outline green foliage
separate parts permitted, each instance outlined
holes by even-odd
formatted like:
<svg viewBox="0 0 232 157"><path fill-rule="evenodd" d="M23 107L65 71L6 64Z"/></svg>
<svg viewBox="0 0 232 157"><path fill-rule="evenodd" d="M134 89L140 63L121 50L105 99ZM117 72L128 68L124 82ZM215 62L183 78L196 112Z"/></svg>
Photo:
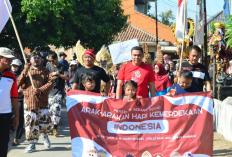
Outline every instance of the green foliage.
<svg viewBox="0 0 232 157"><path fill-rule="evenodd" d="M14 18L17 27L23 46L32 49L36 46L41 46L46 47L51 44L57 47L64 46L62 47L69 48L74 46L79 39L84 43L88 43L87 47L94 48L97 52L101 47L102 45L111 43L114 37L114 35L122 30L127 20L128 16L124 15L121 6L121 0L50 0L11 0L13 10L12 14ZM11 22L8 22L6 26L7 34L0 33L0 46L19 49L18 42Z"/></svg>
<svg viewBox="0 0 232 157"><path fill-rule="evenodd" d="M225 38L227 41L227 43L226 44L228 49L229 46L232 47L232 15L229 15L228 17L228 21L229 21L227 25L227 22L225 26L226 30Z"/></svg>
<svg viewBox="0 0 232 157"><path fill-rule="evenodd" d="M173 22L170 20L174 20L175 18L173 14L173 11L172 10L168 10L165 12L161 11L163 12L159 15L160 19L161 17L160 22L170 27L172 24L173 26Z"/></svg>
<svg viewBox="0 0 232 157"><path fill-rule="evenodd" d="M215 25L214 27L215 22L213 20L210 24L210 31L213 35L215 31Z"/></svg>

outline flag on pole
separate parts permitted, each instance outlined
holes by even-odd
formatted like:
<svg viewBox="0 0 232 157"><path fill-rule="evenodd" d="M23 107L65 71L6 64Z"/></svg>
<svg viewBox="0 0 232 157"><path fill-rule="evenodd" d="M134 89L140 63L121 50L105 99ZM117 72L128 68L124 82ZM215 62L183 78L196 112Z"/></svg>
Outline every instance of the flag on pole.
<svg viewBox="0 0 232 157"><path fill-rule="evenodd" d="M196 22L195 23L194 41L194 45L204 45L204 9L203 11L204 7L204 1L202 0L196 0L196 4L195 19Z"/></svg>
<svg viewBox="0 0 232 157"><path fill-rule="evenodd" d="M177 95L173 97L165 96L144 99L128 102L122 100L118 100L107 97L100 97L101 94L77 90L70 90L67 94L67 110L71 137L72 149L72 157L129 157L156 157L183 156L187 152L191 152L194 157L209 157L213 156L213 136L214 132L213 123L213 100L208 92L190 93Z"/></svg>
<svg viewBox="0 0 232 157"><path fill-rule="evenodd" d="M226 20L227 24L229 21L227 19L228 19L228 15L230 15L229 1L230 0L225 0L224 2L224 6L223 7L226 19Z"/></svg>
<svg viewBox="0 0 232 157"><path fill-rule="evenodd" d="M1 33L7 22L9 18L9 16L6 6L4 2L5 0L1 0L0 1L0 33ZM12 8L10 3L9 0L6 0L7 1L10 11L12 12Z"/></svg>
<svg viewBox="0 0 232 157"><path fill-rule="evenodd" d="M178 6L176 18L176 28L175 37L177 38L181 38L181 39L183 38L184 22L184 12L185 0L178 0ZM188 34L186 33L187 31L187 10L186 12L186 24L185 22L186 27L184 28L186 28L186 32L184 33ZM187 0L186 0L186 4L187 2Z"/></svg>

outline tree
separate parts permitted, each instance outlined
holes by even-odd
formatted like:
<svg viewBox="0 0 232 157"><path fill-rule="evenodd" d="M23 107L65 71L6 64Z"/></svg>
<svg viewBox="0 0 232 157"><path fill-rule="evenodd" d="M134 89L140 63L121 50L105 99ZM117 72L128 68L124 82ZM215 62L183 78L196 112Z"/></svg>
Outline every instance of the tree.
<svg viewBox="0 0 232 157"><path fill-rule="evenodd" d="M161 11L163 12L159 15L160 19L161 17L160 22L170 27L170 26L174 24L172 23L174 22L170 21L175 19L173 13L173 11L172 10L168 10L165 12Z"/></svg>
<svg viewBox="0 0 232 157"><path fill-rule="evenodd" d="M84 1L76 0L11 0L13 10L12 14L14 18L17 27L23 46L32 49L36 46L40 46L48 48L47 46L51 44L57 47L64 46L62 47L69 48L74 46L79 39L84 43L88 43L87 47L94 48L98 51L102 45L111 43L115 35L123 29L127 20L128 16L123 14L124 11L121 8L121 0L82 0ZM19 50L18 42L11 22L9 20L5 28L8 33L0 33L0 46L3 46Z"/></svg>

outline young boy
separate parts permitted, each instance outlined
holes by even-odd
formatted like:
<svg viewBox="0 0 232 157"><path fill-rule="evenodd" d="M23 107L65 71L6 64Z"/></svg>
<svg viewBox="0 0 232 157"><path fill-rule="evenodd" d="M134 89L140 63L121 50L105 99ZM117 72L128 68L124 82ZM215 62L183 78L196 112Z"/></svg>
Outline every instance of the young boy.
<svg viewBox="0 0 232 157"><path fill-rule="evenodd" d="M191 85L193 77L192 72L189 70L184 70L181 72L179 84L176 84L170 87L170 89L168 91L167 95L171 95L170 93L171 89L177 90L176 91L175 95L187 93L194 92L199 92L199 90L193 85Z"/></svg>

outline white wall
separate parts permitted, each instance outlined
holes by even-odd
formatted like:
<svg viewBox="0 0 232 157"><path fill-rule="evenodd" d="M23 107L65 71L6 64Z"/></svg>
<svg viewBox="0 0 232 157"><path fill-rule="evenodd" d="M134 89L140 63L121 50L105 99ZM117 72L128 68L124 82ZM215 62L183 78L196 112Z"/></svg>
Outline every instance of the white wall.
<svg viewBox="0 0 232 157"><path fill-rule="evenodd" d="M232 142L232 97L227 97L223 102L216 99L214 99L214 127L215 131L216 131L224 136L225 139Z"/></svg>

